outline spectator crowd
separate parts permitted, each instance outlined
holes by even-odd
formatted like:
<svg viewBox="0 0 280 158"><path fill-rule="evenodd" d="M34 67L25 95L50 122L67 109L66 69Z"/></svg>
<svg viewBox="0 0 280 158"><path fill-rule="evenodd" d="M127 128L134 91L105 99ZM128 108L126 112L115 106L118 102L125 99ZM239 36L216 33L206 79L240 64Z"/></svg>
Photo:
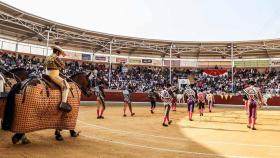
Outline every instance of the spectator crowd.
<svg viewBox="0 0 280 158"><path fill-rule="evenodd" d="M69 60L65 60L66 66L62 73L67 76L70 76L80 72L92 73L93 77L91 82L93 87L99 79L100 80L104 81L109 88L119 90L124 88L129 83L136 89L134 90L143 92L153 88L157 90L162 89L165 84L170 83L169 72L169 68L165 67L158 67L136 66L122 64L112 65L110 80L110 86L109 83L109 64L101 64L90 62L77 61ZM267 69L260 71L257 69L235 69L234 74L234 83L232 86L231 77L231 73L230 69L225 75L216 76L206 75L202 69L172 68L172 76L171 81L173 85L178 85L178 79L183 78L193 78L194 90L211 90L215 92L219 91L222 92L230 92L239 93L248 85L248 81L256 81L256 86L260 87L263 93L267 92L275 94L280 94L280 78L279 71L275 69ZM31 73L30 75L40 76L45 71L44 66L44 57L27 54L13 53L8 53L0 50L0 67L9 70L16 68L24 68Z"/></svg>

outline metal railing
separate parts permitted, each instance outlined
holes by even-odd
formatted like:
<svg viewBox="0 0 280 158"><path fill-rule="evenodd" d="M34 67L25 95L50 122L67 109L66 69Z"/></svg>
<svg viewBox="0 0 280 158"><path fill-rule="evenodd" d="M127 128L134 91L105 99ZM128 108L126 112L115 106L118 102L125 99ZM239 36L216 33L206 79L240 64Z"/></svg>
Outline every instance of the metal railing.
<svg viewBox="0 0 280 158"><path fill-rule="evenodd" d="M39 46L26 44L22 43L18 43L10 41L0 39L0 49L5 50L19 52L30 54L41 55L45 56L49 55L51 51L51 48L47 48L50 50L48 51L47 51L46 47ZM48 54L46 53L48 52Z"/></svg>

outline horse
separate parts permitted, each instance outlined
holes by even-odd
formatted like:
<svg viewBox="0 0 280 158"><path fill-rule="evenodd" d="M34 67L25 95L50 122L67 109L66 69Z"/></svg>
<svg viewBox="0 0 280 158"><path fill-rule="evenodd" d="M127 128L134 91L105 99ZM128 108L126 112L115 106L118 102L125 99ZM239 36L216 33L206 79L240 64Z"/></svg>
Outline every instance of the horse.
<svg viewBox="0 0 280 158"><path fill-rule="evenodd" d="M267 110L268 109L269 109L268 105L269 106L267 102L268 102L268 99L272 98L272 95L267 93L264 95L263 96L263 103Z"/></svg>
<svg viewBox="0 0 280 158"><path fill-rule="evenodd" d="M176 98L177 98L178 103L185 103L185 94L184 93L182 94L177 94Z"/></svg>
<svg viewBox="0 0 280 158"><path fill-rule="evenodd" d="M60 101L60 88L56 85L49 79L47 75L43 75L43 78L38 78L28 79L19 84L13 87L14 93L9 93L10 97L10 102L14 103L14 112L11 121L5 124L4 130L8 130L15 133L12 138L13 145L17 143L21 140L22 144L26 144L30 143L25 133L27 133L43 129L55 129L56 140L64 140L60 133L61 129L69 129L72 137L77 137L78 135L74 130L78 113L78 109L80 104L80 96L81 92L87 96L93 93L90 87L89 76L91 74L86 75L83 71L82 73L78 73L70 77L67 81L70 81L72 97L70 101L68 96L69 104L71 102L74 104L72 112L66 114L57 110L56 104ZM36 111L43 114L40 116L41 122L36 119L31 121L22 120L22 117L26 117L24 111L29 112L29 115L35 116L39 115L30 109L40 109ZM36 124L36 120L38 124L33 127L29 124L30 127L26 127L22 125L32 123ZM37 103L33 101L35 94L37 99ZM46 123L51 120L57 121L52 124L51 122ZM53 95L53 98L46 98L48 96ZM45 104L45 100L49 101L49 103ZM4 113L7 113L7 107ZM22 111L24 112L19 113L17 111ZM6 107L9 105L7 103ZM63 120L66 121L66 122L61 121ZM27 103L24 102L27 100Z"/></svg>
<svg viewBox="0 0 280 158"><path fill-rule="evenodd" d="M12 78L16 80L18 82L24 81L24 80L28 78L30 73L32 72L30 71L25 70L27 69L21 68L14 68L16 69L12 69L8 71L4 69L2 69L3 71L4 76L8 78Z"/></svg>
<svg viewBox="0 0 280 158"><path fill-rule="evenodd" d="M6 99L7 95L15 84L24 80L27 79L30 73L31 72L27 72L24 68L16 68L9 71L5 69L1 68L0 67L1 75L2 73L5 80L3 96L1 94L0 103L0 118L2 118L3 117L4 109L6 103Z"/></svg>

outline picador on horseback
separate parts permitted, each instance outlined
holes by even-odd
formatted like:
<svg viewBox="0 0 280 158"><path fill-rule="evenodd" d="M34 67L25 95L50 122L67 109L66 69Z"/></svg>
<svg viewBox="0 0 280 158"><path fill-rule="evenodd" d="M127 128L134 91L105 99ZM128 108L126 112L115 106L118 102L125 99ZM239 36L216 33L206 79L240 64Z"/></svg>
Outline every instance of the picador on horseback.
<svg viewBox="0 0 280 158"><path fill-rule="evenodd" d="M65 68L65 64L64 63L60 58L62 55L63 57L66 55L62 48L58 46L54 46L50 47L53 49L53 54L47 57L45 61L46 73L52 81L58 85L60 87L61 91L61 102L58 109L64 112L70 112L72 109L71 105L68 103L67 102L68 95L70 91L70 87L66 79L61 78L60 75L60 71L64 69ZM55 136L56 140L61 141L63 140L63 138L61 134L59 129L58 128L55 132ZM76 137L79 135L79 131L78 133L73 130L70 130L70 133L72 137Z"/></svg>
<svg viewBox="0 0 280 158"><path fill-rule="evenodd" d="M60 70L64 69L65 65L63 61L58 57L63 56L65 56L66 55L64 51L58 46L53 46L53 54L47 57L45 62L47 75L51 78L50 79L58 85L60 86L61 90L61 102L59 106L59 109L63 111L71 111L71 107L67 102L67 98L69 93L70 87L67 81L59 76L60 72Z"/></svg>
<svg viewBox="0 0 280 158"><path fill-rule="evenodd" d="M47 75L42 75L42 77L28 78L28 75L22 70L8 72L14 76L18 76L18 74L26 74L26 75L13 86L9 92L8 96L4 99L6 103L4 107L4 111L2 123L2 129L8 131L15 133L12 138L13 145L19 142L26 144L30 143L26 136L26 133L47 129L56 129L55 134L55 138L60 141L64 139L60 133L61 130L70 130L71 137L77 137L80 133L74 131L76 125L80 103L81 92L88 97L92 92L90 88L89 75L83 72L75 74L68 78L69 84L59 76L61 71L64 67L64 63L59 58L60 56L65 54L61 48L57 46L53 46L53 54L46 58L46 63Z"/></svg>

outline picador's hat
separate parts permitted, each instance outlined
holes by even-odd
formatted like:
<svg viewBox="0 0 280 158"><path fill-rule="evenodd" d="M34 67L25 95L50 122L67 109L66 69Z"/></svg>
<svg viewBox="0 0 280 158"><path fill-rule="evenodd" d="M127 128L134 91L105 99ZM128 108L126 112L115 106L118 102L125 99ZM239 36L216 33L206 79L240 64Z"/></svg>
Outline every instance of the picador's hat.
<svg viewBox="0 0 280 158"><path fill-rule="evenodd" d="M66 55L64 51L60 46L56 45L50 47L54 50L55 50L59 51L62 55Z"/></svg>

